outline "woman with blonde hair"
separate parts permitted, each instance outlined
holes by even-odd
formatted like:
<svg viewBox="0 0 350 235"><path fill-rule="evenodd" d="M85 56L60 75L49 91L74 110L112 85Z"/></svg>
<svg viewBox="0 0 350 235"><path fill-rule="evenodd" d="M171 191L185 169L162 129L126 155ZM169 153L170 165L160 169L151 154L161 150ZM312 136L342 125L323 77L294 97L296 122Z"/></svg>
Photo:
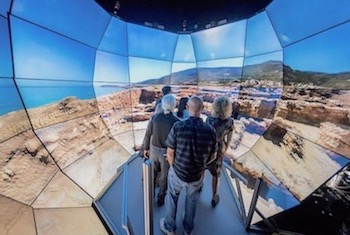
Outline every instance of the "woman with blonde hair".
<svg viewBox="0 0 350 235"><path fill-rule="evenodd" d="M218 203L220 198L218 192L221 171L224 155L228 148L231 140L234 127L234 120L231 116L232 112L232 104L228 97L222 96L214 100L212 107L212 116L209 116L206 121L209 124L213 126L216 131L218 144L217 159L212 163L208 167L209 170L213 177L212 182L212 200L211 203L214 208Z"/></svg>

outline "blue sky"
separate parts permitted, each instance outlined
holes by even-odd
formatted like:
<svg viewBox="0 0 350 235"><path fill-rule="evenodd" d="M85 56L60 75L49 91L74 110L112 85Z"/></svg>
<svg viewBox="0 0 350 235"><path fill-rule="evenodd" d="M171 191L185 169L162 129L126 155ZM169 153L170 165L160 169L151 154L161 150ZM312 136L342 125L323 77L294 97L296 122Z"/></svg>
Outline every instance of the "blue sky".
<svg viewBox="0 0 350 235"><path fill-rule="evenodd" d="M149 59L133 57L129 57L130 75L130 82L133 83L139 82L150 79L159 78L163 76L170 75L171 71L171 62L158 60Z"/></svg>
<svg viewBox="0 0 350 235"><path fill-rule="evenodd" d="M197 61L208 60L223 59L221 58L239 57L244 55L245 36L246 30L246 20L242 20L240 21L216 27L202 31L198 32L192 34L192 40L194 44L194 48Z"/></svg>
<svg viewBox="0 0 350 235"><path fill-rule="evenodd" d="M178 36L177 34L163 31L147 27L129 23L127 25L128 32L128 36L129 56L149 58L163 60L171 61L174 55L176 44Z"/></svg>
<svg viewBox="0 0 350 235"><path fill-rule="evenodd" d="M176 62L194 62L196 61L192 42L191 35L179 35L173 61Z"/></svg>
<svg viewBox="0 0 350 235"><path fill-rule="evenodd" d="M128 57L124 56L117 55L110 53L99 51L97 51L96 54L94 81L112 82L125 83L129 83Z"/></svg>
<svg viewBox="0 0 350 235"><path fill-rule="evenodd" d="M350 41L349 37L350 33L350 23L346 23L330 30L326 31L292 45L285 48L284 53L284 63L295 69L305 71L313 71L331 73L346 72L350 72Z"/></svg>
<svg viewBox="0 0 350 235"><path fill-rule="evenodd" d="M118 54L127 56L128 54L127 41L127 23L114 17L113 16L108 27L99 46L99 49Z"/></svg>
<svg viewBox="0 0 350 235"><path fill-rule="evenodd" d="M275 51L283 49L282 48L274 30L268 17L265 11L264 11L249 19L247 25L247 30L246 49L245 56L249 56Z"/></svg>
<svg viewBox="0 0 350 235"><path fill-rule="evenodd" d="M55 31L97 48L107 27L111 17L109 13L108 13L94 1L90 0L61 0L57 1L53 0L17 0L13 2L12 10L12 14L20 17Z"/></svg>
<svg viewBox="0 0 350 235"><path fill-rule="evenodd" d="M242 67L243 65L243 57L239 57L241 58L234 58L217 60L203 61L197 63L198 68L208 68L227 67Z"/></svg>
<svg viewBox="0 0 350 235"><path fill-rule="evenodd" d="M7 23L7 19L4 18L0 16L0 33L1 37L0 48L0 77L11 77L13 76L12 67L12 60L11 55L10 44L9 33Z"/></svg>
<svg viewBox="0 0 350 235"><path fill-rule="evenodd" d="M9 11L11 0L1 0L0 5L0 15L2 15L6 17L7 17L7 11Z"/></svg>
<svg viewBox="0 0 350 235"><path fill-rule="evenodd" d="M267 8L267 12L278 35L281 41L282 45L287 45L301 39L346 21L350 19L350 5L349 0L274 0Z"/></svg>
<svg viewBox="0 0 350 235"><path fill-rule="evenodd" d="M60 80L92 81L95 57L95 50L92 48L52 32L23 21L14 17L11 17L12 29L12 36L16 77L23 78L61 79Z"/></svg>

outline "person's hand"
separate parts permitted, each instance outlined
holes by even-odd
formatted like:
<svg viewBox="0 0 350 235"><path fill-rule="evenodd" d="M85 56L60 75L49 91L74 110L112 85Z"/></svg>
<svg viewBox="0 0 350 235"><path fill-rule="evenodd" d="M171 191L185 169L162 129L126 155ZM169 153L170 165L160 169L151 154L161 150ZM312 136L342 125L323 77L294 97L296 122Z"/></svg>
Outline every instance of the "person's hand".
<svg viewBox="0 0 350 235"><path fill-rule="evenodd" d="M145 158L147 158L148 160L150 152L149 150L144 150L143 154Z"/></svg>

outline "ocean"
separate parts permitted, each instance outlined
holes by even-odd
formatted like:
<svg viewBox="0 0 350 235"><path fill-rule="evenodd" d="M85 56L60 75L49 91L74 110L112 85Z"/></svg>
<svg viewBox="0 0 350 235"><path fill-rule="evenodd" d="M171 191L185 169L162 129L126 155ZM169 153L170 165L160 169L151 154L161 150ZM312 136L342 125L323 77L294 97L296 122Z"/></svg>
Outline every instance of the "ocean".
<svg viewBox="0 0 350 235"><path fill-rule="evenodd" d="M90 99L101 96L110 94L119 91L124 90L126 88L109 86L105 87L100 86L96 86L95 89L91 86L76 86L25 86L19 87L20 92L24 101L26 108L29 109L38 107L60 101L61 100L67 97L76 97L80 99ZM22 104L17 91L14 86L6 87L0 87L0 116L10 112L19 110L23 108Z"/></svg>

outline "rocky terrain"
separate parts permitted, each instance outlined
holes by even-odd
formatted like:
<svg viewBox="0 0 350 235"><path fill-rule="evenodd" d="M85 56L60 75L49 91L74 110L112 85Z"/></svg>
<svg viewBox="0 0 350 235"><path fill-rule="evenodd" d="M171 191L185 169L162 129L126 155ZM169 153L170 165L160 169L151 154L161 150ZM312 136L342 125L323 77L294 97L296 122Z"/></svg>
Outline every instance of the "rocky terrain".
<svg viewBox="0 0 350 235"><path fill-rule="evenodd" d="M112 175L108 173L108 177L100 175L97 172L113 172L114 167L119 167L130 155L133 149L139 149L148 121L154 110L155 101L160 97L162 85L149 85L115 93L90 100L80 100L71 96L57 103L29 110L28 112L36 133L44 145L38 139L30 129L29 122L24 112L11 113L0 117L0 123L4 129L2 137L0 162L2 179L0 186L1 193L30 205L47 183L59 169L66 171L74 181L94 197ZM305 145L303 137L336 152L349 156L349 115L349 94L344 91L339 92L311 88L289 87L281 94L283 100L271 99L261 96L254 96L254 89L241 94L241 99L234 99L236 111L258 119L243 118L235 121L235 132L229 153L233 160L234 166L241 171L254 177L261 177L270 183L277 183L274 175L286 185L297 198L302 199L319 184L323 183L324 177L319 175L321 167L327 169L327 178L340 167L328 158L322 149L316 147L308 142ZM204 98L205 104L205 113L209 114L211 103L220 95L229 94L230 90L220 86L202 86L174 85L173 90L178 99L196 94ZM285 137L277 148L273 140L267 140L258 133L250 132L249 128L266 130L272 123L303 138ZM95 172L98 178L87 179L84 175L85 168ZM29 193L24 186L34 179L39 178ZM287 167L284 174L275 164L282 164ZM309 154L323 157L319 159L310 158ZM276 154L283 158L275 163ZM311 163L319 171L310 169ZM13 123L11 117L17 118L17 122ZM306 164L304 159L314 159ZM96 187L91 187L91 182L95 182ZM248 153L249 147L254 149ZM113 157L115 152L120 153ZM108 163L112 163L111 169Z"/></svg>
<svg viewBox="0 0 350 235"><path fill-rule="evenodd" d="M50 180L59 169L54 160L49 154L31 130L28 130L0 144L0 174L1 178L0 183L0 193L7 197L12 198L25 204L30 205L35 199Z"/></svg>

